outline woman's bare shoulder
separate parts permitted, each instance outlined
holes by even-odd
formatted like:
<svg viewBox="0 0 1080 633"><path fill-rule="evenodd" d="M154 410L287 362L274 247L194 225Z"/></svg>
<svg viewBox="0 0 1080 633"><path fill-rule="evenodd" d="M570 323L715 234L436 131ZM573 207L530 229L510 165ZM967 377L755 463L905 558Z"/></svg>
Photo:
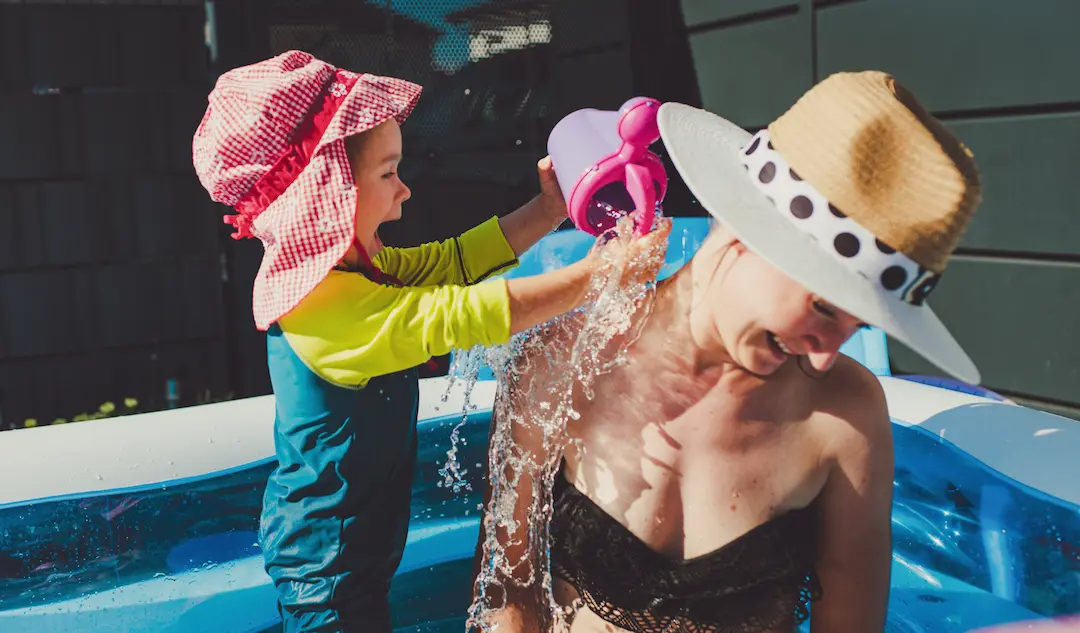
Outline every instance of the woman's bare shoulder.
<svg viewBox="0 0 1080 633"><path fill-rule="evenodd" d="M823 425L830 439L829 444L839 453L854 450L869 450L875 452L891 446L891 428L885 396L880 382L876 376L861 364L847 356L841 355L831 370L821 380L821 389L817 390L817 410L821 415Z"/></svg>

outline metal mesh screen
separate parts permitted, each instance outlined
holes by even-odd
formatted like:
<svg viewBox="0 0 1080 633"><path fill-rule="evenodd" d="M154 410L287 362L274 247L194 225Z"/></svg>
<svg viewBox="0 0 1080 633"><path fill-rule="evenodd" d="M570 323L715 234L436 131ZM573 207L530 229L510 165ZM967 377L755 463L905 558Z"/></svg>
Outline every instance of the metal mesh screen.
<svg viewBox="0 0 1080 633"><path fill-rule="evenodd" d="M550 0L435 0L347 1L275 0L271 5L268 32L270 55L297 48L350 70L401 77L424 85L424 93L413 115L402 129L406 151L400 174L414 192L405 209L405 222L384 227L382 234L390 243L411 244L451 236L493 215L503 215L527 200L536 190L535 162L544 155L550 113L551 39Z"/></svg>

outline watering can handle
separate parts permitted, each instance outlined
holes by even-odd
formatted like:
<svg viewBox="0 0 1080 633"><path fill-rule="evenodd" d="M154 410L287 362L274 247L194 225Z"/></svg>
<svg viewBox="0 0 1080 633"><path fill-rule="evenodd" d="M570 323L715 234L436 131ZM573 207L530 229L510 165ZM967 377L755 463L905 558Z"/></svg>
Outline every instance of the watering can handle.
<svg viewBox="0 0 1080 633"><path fill-rule="evenodd" d="M650 232L655 218L656 195L652 177L648 169L642 165L634 164L629 164L625 166L626 188L633 201L638 214L636 221L637 236L642 236Z"/></svg>

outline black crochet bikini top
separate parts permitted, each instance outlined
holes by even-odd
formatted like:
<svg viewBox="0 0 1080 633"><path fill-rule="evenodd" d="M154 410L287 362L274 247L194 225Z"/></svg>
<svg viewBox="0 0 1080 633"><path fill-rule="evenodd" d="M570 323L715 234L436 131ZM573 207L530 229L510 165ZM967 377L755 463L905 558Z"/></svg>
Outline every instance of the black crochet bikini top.
<svg viewBox="0 0 1080 633"><path fill-rule="evenodd" d="M558 474L554 488L554 513L550 524L552 573L573 585L588 608L612 624L637 633L758 633L796 627L808 618L810 601L819 599L821 594L815 571L817 549L814 506L786 513L765 523L711 553L680 562L653 550Z"/></svg>

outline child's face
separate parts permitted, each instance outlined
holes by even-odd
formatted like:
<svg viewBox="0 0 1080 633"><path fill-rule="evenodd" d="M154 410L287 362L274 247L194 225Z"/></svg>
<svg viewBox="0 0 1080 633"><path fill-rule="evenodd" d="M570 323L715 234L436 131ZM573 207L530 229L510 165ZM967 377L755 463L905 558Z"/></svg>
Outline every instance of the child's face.
<svg viewBox="0 0 1080 633"><path fill-rule="evenodd" d="M397 169L402 157L402 139L398 123L392 118L364 133L350 138L347 142L354 181L357 188L357 206L355 220L356 235L362 238L373 234L382 223L400 219L402 214L401 204L411 196L410 190L398 177Z"/></svg>

